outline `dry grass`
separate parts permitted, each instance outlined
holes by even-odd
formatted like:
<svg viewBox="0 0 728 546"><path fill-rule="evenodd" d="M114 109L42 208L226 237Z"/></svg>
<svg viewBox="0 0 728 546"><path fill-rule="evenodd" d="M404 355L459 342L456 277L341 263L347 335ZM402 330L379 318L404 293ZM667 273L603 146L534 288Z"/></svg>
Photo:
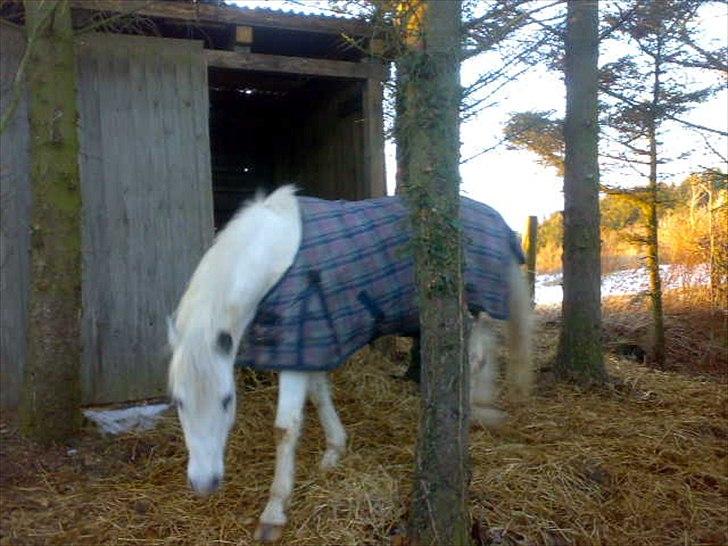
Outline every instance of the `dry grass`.
<svg viewBox="0 0 728 546"><path fill-rule="evenodd" d="M728 379L728 310L711 308L709 290L705 287L668 291L663 294L664 320L666 339L667 369L691 373L711 373L724 382ZM637 345L649 354L651 343L652 320L645 295L606 298L603 304L605 340L606 348L618 346L624 343Z"/></svg>
<svg viewBox="0 0 728 546"><path fill-rule="evenodd" d="M528 407L516 410L513 421L497 433L474 429L471 439L473 473L471 492L476 534L481 544L608 545L720 545L728 543L728 431L725 387L712 381L653 371L626 361L611 359L610 372L622 380L619 387L587 392L562 384L544 385ZM77 451L69 454L66 446L44 451L19 439L8 415L3 418L0 477L1 493L0 544L251 544L256 519L264 505L273 467L274 447L271 431L276 388L242 373L240 415L228 451L228 474L223 492L205 500L192 496L185 485L185 452L176 420L169 416L155 431L102 439L90 430L73 446ZM350 436L350 450L337 470L324 475L316 467L323 450L322 433L311 412L299 452L299 472L284 545L385 545L406 516L419 402L413 385L390 377L402 369L371 352L361 354L334 376L335 398ZM545 362L553 356L555 331L546 327L539 339L539 357Z"/></svg>

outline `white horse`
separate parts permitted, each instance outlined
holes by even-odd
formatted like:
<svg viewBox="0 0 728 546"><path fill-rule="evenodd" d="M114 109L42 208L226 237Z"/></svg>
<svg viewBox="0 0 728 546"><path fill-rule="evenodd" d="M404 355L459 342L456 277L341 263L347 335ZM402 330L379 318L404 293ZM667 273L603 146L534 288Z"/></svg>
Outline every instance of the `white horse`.
<svg viewBox="0 0 728 546"><path fill-rule="evenodd" d="M220 486L224 470L224 448L235 414L236 404L234 364L240 341L254 317L261 301L292 264L301 243L302 227L298 201L293 186L284 186L266 197L258 197L244 206L220 233L200 262L190 281L168 328L169 343L173 352L169 369L169 390L177 409L189 455L187 473L190 486L199 494L209 494ZM279 375L279 391L275 423L277 446L275 473L268 500L255 533L256 540L273 541L280 539L294 482L296 444L301 432L304 405L308 396L316 406L326 438L326 447L320 465L323 470L335 467L345 450L347 436L333 403L327 372L282 371ZM473 322L468 346L471 370L471 402L473 419L491 425L500 422L506 415L492 406L496 393L494 385L496 370L489 319L483 314ZM507 375L516 391L527 392L531 382L530 333L530 301L523 276L515 262L510 269L509 328L510 364Z"/></svg>

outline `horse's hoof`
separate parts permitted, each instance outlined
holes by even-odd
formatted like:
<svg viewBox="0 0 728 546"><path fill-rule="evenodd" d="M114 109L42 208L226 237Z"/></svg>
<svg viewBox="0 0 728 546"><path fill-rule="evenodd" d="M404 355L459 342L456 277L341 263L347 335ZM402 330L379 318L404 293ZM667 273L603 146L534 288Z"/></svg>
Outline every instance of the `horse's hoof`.
<svg viewBox="0 0 728 546"><path fill-rule="evenodd" d="M335 468L338 464L341 455L339 451L334 449L327 449L324 454L322 458L320 463L320 467L322 471L327 471Z"/></svg>
<svg viewBox="0 0 728 546"><path fill-rule="evenodd" d="M508 418L508 414L501 410L491 407L475 406L471 408L471 421L489 429L498 429L504 425Z"/></svg>
<svg viewBox="0 0 728 546"><path fill-rule="evenodd" d="M259 523L254 534L254 539L259 542L269 543L276 542L282 537L283 526L279 525L263 523Z"/></svg>

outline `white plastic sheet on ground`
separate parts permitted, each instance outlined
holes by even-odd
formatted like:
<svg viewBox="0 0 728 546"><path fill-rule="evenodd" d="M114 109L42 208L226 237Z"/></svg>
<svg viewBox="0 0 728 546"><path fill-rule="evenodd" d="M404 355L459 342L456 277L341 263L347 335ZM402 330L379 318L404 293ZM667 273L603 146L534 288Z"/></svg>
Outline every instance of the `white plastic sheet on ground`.
<svg viewBox="0 0 728 546"><path fill-rule="evenodd" d="M83 412L86 417L93 422L98 425L102 432L109 434L118 434L132 430L145 430L153 428L160 417L171 405L163 403L161 404L154 404L134 406L120 409L98 410L88 409Z"/></svg>

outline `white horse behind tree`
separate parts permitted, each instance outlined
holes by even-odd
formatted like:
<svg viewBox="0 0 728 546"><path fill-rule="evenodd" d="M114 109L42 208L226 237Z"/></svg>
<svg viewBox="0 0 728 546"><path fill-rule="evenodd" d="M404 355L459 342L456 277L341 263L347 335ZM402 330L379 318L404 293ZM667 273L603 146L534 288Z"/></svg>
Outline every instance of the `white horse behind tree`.
<svg viewBox="0 0 728 546"><path fill-rule="evenodd" d="M260 196L245 205L219 234L200 262L191 279L168 328L169 343L173 352L169 369L169 391L177 409L189 455L187 473L190 486L199 494L209 494L220 486L224 472L224 448L236 411L234 367L240 344L248 334L264 299L292 267L302 247L304 236L302 208L328 202L297 197L293 186L283 186L266 197ZM310 399L317 409L326 438L326 446L320 465L322 469L333 468L338 462L346 449L346 433L334 406L327 371L280 369L278 400L275 422L277 445L275 472L269 498L255 533L256 540L273 541L280 539L294 482L296 445L301 433L305 400ZM505 303L509 317L509 363L507 375L514 393L527 394L532 384L531 345L531 313L529 293L516 254L502 262L500 274L508 293ZM501 422L506 415L495 407L497 366L493 355L494 339L487 314L478 310L471 326L468 345L471 373L471 414L473 419L489 426ZM383 333L413 334L397 329L402 317L396 317L384 331L376 329L389 320L378 303L376 290L358 292L357 296L366 309L367 336L372 338ZM337 321L333 337L346 337L346 321ZM343 359L363 342L356 341L339 356ZM395 197L378 200L376 210L393 201ZM321 370L331 369L340 362L322 362ZM410 314L416 316L416 304L409 302ZM333 321L323 302L327 322ZM413 292L407 291L404 297L413 298ZM301 326L299 334L306 336L306 330ZM376 237L376 231L363 236ZM305 313L310 304L303 303Z"/></svg>

